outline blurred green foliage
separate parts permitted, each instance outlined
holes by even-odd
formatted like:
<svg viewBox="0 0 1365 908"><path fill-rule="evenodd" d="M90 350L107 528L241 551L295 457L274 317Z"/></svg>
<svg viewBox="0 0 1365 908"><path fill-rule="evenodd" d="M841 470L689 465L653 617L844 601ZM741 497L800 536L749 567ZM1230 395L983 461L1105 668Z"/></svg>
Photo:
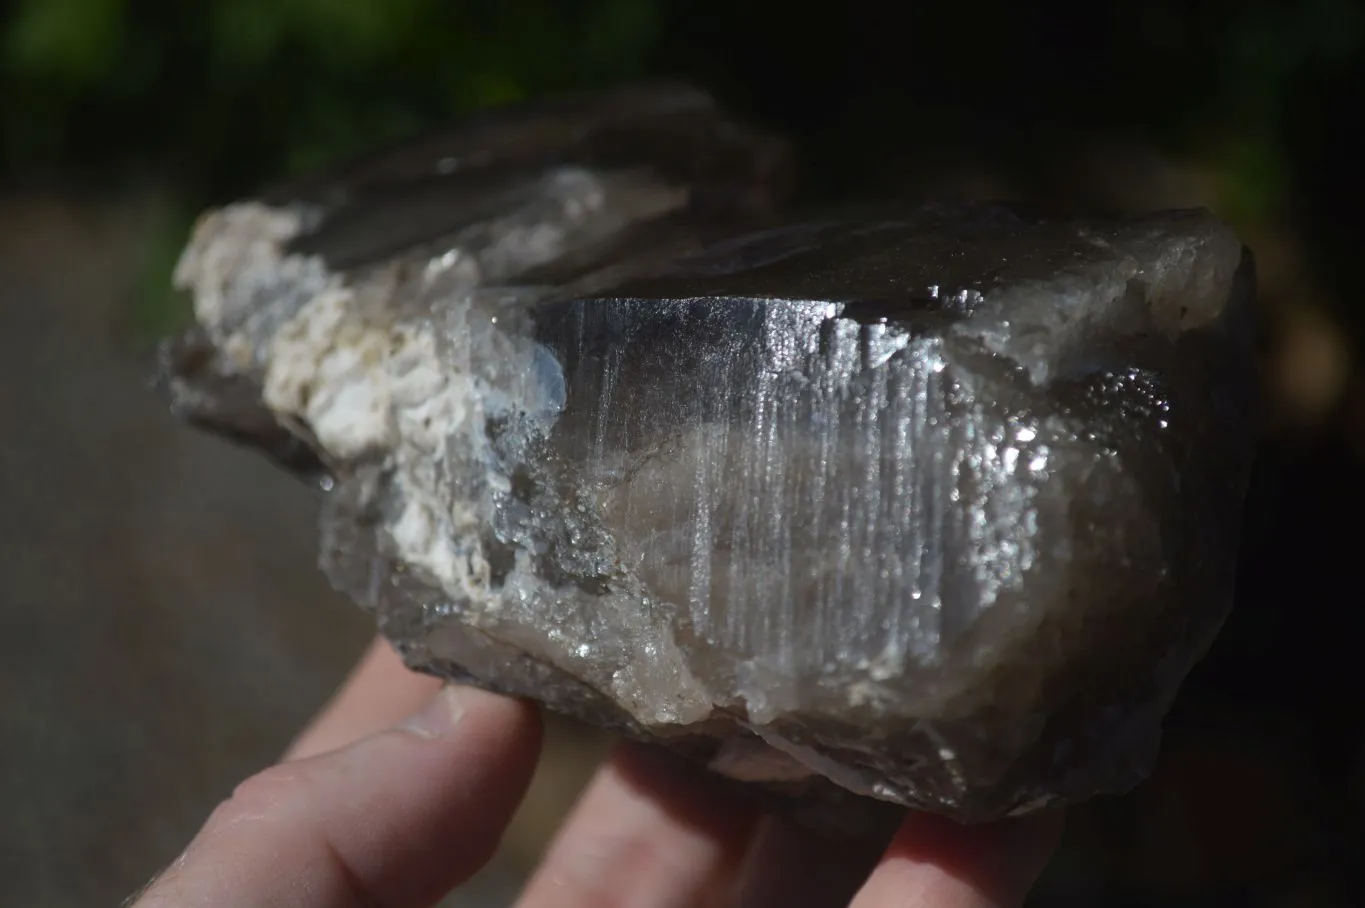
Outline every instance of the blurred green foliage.
<svg viewBox="0 0 1365 908"><path fill-rule="evenodd" d="M1347 251L1355 241L1330 224L1342 206L1339 178L1314 176L1323 160L1356 169L1338 130L1365 92L1330 93L1347 72L1361 72L1365 22L1359 0L1148 0L1140 4L1032 4L1006 0L888 3L864 0L794 7L781 0L369 0L13 0L5 7L0 60L0 177L11 184L109 185L139 181L171 192L165 249L175 249L194 210L298 173L479 107L663 72L700 81L732 104L793 135L841 185L876 179L875 157L887 151L962 151L1027 183L1029 170L1089 133L1161 145L1213 174L1220 213L1242 226L1296 209L1320 234L1316 246ZM161 286L172 253L149 256L161 270L148 286Z"/></svg>
<svg viewBox="0 0 1365 908"><path fill-rule="evenodd" d="M6 17L2 74L6 103L0 114L8 172L32 176L57 167L65 177L73 166L88 165L107 178L111 165L173 181L191 191L232 192L262 176L296 172L459 112L566 87L588 86L629 76L639 69L658 29L653 4L636 0L590 0L574 3L521 0L16 0Z"/></svg>
<svg viewBox="0 0 1365 908"><path fill-rule="evenodd" d="M148 249L145 281L133 317L138 337L153 336L184 318L183 306L167 289L168 277L194 212L204 205L249 190L260 181L300 173L468 110L556 90L599 85L638 73L658 30L654 4L637 0L591 0L570 4L536 0L17 0L6 16L0 75L4 173L20 182L88 180L98 185L137 180L171 190L170 204Z"/></svg>
<svg viewBox="0 0 1365 908"><path fill-rule="evenodd" d="M193 194L231 195L264 178L292 174L470 109L545 93L609 83L663 68L701 77L799 129L804 107L856 106L859 97L889 99L951 121L951 107L985 116L1003 113L1112 128L1114 115L1165 141L1207 141L1210 127L1220 130L1242 204L1260 208L1281 194L1286 110L1304 73L1345 64L1361 54L1365 17L1357 0L1150 2L1137 5L1060 5L1052 13L1014 2L906 3L890 17L869 2L812 5L800 16L773 0L448 0L12 0L2 14L0 134L3 172L12 179L146 176ZM905 42L905 51L882 73L860 27L876 42ZM1056 53L1051 45L1070 22L1083 36L1076 51Z"/></svg>
<svg viewBox="0 0 1365 908"><path fill-rule="evenodd" d="M1284 203L1291 187L1286 145L1290 138L1287 114L1302 75L1318 67L1342 67L1361 52L1365 34L1365 12L1352 0L1308 0L1294 5L1249 5L1241 15L1230 19L1220 58L1218 97L1225 106L1221 113L1232 138L1218 148L1213 163L1227 207L1223 215L1237 221L1254 221L1274 216Z"/></svg>

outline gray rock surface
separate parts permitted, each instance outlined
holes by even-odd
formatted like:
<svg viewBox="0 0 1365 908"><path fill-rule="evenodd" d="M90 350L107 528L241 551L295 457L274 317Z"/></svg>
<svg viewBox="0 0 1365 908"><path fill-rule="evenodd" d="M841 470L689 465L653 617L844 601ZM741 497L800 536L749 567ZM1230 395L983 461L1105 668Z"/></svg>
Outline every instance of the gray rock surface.
<svg viewBox="0 0 1365 908"><path fill-rule="evenodd" d="M1230 604L1238 518L1251 455L1250 260L1232 232L1204 212L1169 212L1123 221L1049 220L993 206L934 206L780 226L756 223L781 186L779 148L683 89L660 88L502 114L327 178L208 214L178 270L195 299L199 327L166 348L165 385L182 416L259 447L325 489L322 562L331 581L369 609L415 668L533 698L581 719L686 751L719 773L812 803L861 795L977 821L1125 788L1141 778L1155 753L1161 718L1184 675L1210 642Z"/></svg>

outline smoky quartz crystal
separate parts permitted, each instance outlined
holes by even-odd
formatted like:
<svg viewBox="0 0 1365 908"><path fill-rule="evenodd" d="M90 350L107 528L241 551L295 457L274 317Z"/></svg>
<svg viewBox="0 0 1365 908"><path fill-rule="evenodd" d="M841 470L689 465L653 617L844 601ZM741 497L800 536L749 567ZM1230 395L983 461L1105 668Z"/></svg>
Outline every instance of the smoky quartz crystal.
<svg viewBox="0 0 1365 908"><path fill-rule="evenodd" d="M164 346L161 383L184 419L259 448L323 489L322 566L333 582L367 609L413 668L542 702L549 708L683 752L716 772L801 803L860 795L978 822L1131 787L1154 759L1162 718L1184 676L1209 645L1230 606L1241 504L1254 444L1250 258L1231 230L1203 211L1176 211L1118 220L1053 219L991 204L942 204L791 221L776 214L789 174L785 149L688 89L664 84L496 112L326 176L211 212L199 222L176 277L193 294L197 326Z"/></svg>

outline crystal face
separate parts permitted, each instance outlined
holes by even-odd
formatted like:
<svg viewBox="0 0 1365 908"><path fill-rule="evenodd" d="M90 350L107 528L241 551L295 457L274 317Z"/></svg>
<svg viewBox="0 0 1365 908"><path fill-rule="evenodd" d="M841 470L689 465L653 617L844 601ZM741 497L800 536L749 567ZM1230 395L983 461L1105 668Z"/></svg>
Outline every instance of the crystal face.
<svg viewBox="0 0 1365 908"><path fill-rule="evenodd" d="M370 610L412 667L532 699L599 725L680 749L719 773L807 801L861 794L974 822L1125 788L1139 780L1156 752L1161 720L1181 680L1210 643L1229 607L1241 501L1251 458L1251 261L1232 232L1207 213L1183 210L1118 221L1049 220L990 205L936 205L790 225L769 217L785 171L781 148L683 88L660 87L502 113L328 177L208 214L200 223L176 276L194 295L198 327L164 349L163 384L186 419L263 448L291 469L325 480L322 566L334 583Z"/></svg>

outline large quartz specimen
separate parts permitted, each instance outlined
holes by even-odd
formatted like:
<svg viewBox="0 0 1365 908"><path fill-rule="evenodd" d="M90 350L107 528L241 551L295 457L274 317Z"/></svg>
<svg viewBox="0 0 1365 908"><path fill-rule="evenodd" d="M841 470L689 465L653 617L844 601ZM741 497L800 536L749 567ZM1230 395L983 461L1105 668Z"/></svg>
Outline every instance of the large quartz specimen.
<svg viewBox="0 0 1365 908"><path fill-rule="evenodd" d="M198 327L164 348L163 383L183 417L261 448L323 487L322 565L333 582L367 608L413 668L537 700L558 711L684 752L719 773L804 802L854 793L976 822L1130 787L1155 757L1161 719L1183 677L1208 646L1229 608L1241 503L1251 455L1251 261L1232 231L1202 211L1166 212L1128 220L1052 220L992 205L941 205L789 223L763 220L786 172L782 147L720 113L702 95L666 85L501 112L332 175L203 217L177 271L194 298Z"/></svg>

